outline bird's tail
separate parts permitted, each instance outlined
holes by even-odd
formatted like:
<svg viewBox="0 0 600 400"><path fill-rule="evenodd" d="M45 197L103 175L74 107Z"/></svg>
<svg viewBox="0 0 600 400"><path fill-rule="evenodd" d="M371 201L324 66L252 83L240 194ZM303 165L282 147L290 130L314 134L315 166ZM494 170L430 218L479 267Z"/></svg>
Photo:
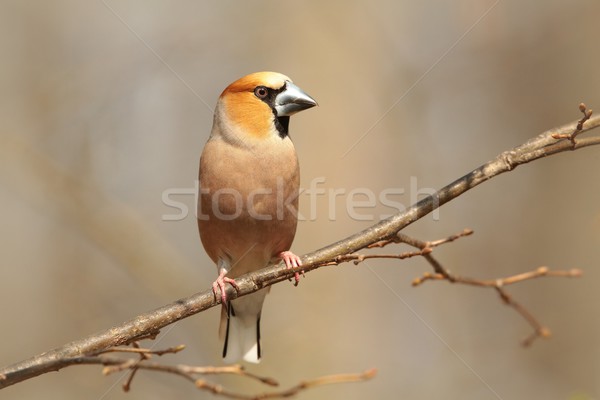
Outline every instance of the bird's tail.
<svg viewBox="0 0 600 400"><path fill-rule="evenodd" d="M248 362L255 363L259 363L261 356L260 331L260 318L262 306L267 290L261 290L252 294L230 301L222 310L220 334L224 337L223 354L224 361L227 363L234 363L242 359Z"/></svg>

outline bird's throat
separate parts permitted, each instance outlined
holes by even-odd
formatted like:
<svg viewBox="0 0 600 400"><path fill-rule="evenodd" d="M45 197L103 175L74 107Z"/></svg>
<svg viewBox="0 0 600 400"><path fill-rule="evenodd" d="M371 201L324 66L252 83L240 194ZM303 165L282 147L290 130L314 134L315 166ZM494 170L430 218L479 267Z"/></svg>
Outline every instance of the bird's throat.
<svg viewBox="0 0 600 400"><path fill-rule="evenodd" d="M279 135L282 139L288 136L288 130L290 117L289 116L285 116L279 117L275 116L275 126L277 130Z"/></svg>

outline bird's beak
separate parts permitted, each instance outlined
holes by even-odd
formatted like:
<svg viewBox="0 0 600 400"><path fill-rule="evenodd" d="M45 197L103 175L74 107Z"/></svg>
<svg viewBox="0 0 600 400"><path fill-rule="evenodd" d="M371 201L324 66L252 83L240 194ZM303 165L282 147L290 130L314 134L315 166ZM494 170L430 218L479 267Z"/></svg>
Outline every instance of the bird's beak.
<svg viewBox="0 0 600 400"><path fill-rule="evenodd" d="M287 81L284 90L275 96L275 109L277 112L277 116L290 116L300 111L316 106L317 102L311 97L291 82Z"/></svg>

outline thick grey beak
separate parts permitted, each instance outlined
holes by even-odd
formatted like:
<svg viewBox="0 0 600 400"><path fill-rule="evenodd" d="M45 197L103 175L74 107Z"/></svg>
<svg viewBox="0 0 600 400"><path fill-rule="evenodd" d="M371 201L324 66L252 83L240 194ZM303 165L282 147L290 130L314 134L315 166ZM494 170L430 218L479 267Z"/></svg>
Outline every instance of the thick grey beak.
<svg viewBox="0 0 600 400"><path fill-rule="evenodd" d="M291 82L287 81L284 90L275 97L275 102L274 106L278 116L290 116L298 112L318 105L315 100Z"/></svg>

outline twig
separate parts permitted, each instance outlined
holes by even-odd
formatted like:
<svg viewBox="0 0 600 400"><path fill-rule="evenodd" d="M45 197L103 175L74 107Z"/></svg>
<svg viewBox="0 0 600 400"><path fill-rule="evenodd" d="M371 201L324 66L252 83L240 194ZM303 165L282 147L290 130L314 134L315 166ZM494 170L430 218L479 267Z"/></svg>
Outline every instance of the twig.
<svg viewBox="0 0 600 400"><path fill-rule="evenodd" d="M358 382L366 381L371 379L376 375L377 371L376 369L370 369L361 373L339 374L325 376L301 382L297 385L284 391L271 393L267 393L247 398L250 400L257 400L277 398L286 398L291 397L297 394L301 391L320 386L343 383ZM246 398L242 397L240 398L244 399Z"/></svg>
<svg viewBox="0 0 600 400"><path fill-rule="evenodd" d="M171 373L185 377L194 382L197 380L196 375L217 375L222 374L235 375L252 379L267 385L275 387L280 384L274 379L269 377L263 377L246 371L243 366L238 364L222 366L193 366L180 364L176 365L167 365L149 361L140 362L134 359L130 359L124 360L119 358L106 356L99 356L97 357L83 357L78 359L78 364L99 364L104 365L103 374L106 375L130 369L137 369L150 370Z"/></svg>
<svg viewBox="0 0 600 400"><path fill-rule="evenodd" d="M179 352L185 349L185 345L182 344L177 346L161 350L154 350L145 348L133 347L112 347L98 352L97 355L103 354L111 352L124 353L133 353L149 355L156 355L161 356L165 354L174 354Z"/></svg>
<svg viewBox="0 0 600 400"><path fill-rule="evenodd" d="M454 283L465 284L474 286L494 288L504 303L515 310L519 314L532 326L533 332L522 341L522 345L526 347L531 345L536 338L548 338L552 335L550 329L539 322L530 311L511 297L504 287L513 284L542 277L581 277L582 271L577 269L549 271L548 267L540 267L535 270L498 279L490 280L481 280L453 275L443 268L432 256L427 260L431 263L435 263L434 269L442 270L441 272L431 273L425 273L420 277L413 280L412 285L418 286L429 280L445 280Z"/></svg>
<svg viewBox="0 0 600 400"><path fill-rule="evenodd" d="M516 301L508 294L506 290L499 286L496 286L495 288L503 302L517 311L533 328L533 332L524 339L521 343L525 348L531 345L536 338L548 338L552 335L550 329L541 324L526 308Z"/></svg>
<svg viewBox="0 0 600 400"><path fill-rule="evenodd" d="M574 145L576 144L575 140L576 136L583 132L583 126L586 121L590 119L593 113L593 110L587 108L587 107L584 103L580 103L579 110L583 113L583 117L579 120L575 129L572 133L568 134L564 133L558 133L551 135L555 139L567 139Z"/></svg>
<svg viewBox="0 0 600 400"><path fill-rule="evenodd" d="M412 246L423 249L428 248L433 248L446 243L452 242L460 238L471 235L475 232L471 229L465 228L462 232L449 236L445 238L434 241L426 242L418 242L423 244L423 247L417 246ZM409 244L414 243L414 239L399 233L392 238L380 241L369 245L367 248L377 248L384 247L392 243L404 243Z"/></svg>
<svg viewBox="0 0 600 400"><path fill-rule="evenodd" d="M535 270L502 278L490 280L480 280L452 275L452 281L458 283L466 284L475 286L490 287L502 287L532 279L548 276L549 277L580 277L583 273L580 269L560 270L549 270L548 267L540 267ZM412 285L414 286L418 286L429 280L449 280L440 273L425 273L420 277L414 279Z"/></svg>
<svg viewBox="0 0 600 400"><path fill-rule="evenodd" d="M521 165L555 154L600 144L600 137L579 138L580 135L600 126L600 117L592 117L589 112L581 120L547 131L512 149L501 153L497 157L437 191L434 195L424 198L403 212L396 214L344 239L304 256L302 267L288 270L281 265L268 267L235 279L239 287L238 292L230 288L227 294L231 299L249 294L261 289L293 277L295 273L303 271L307 273L331 262L339 255L355 253L375 243L393 238L401 230L438 208L469 190L501 174L512 170ZM134 341L177 321L220 304L220 298L215 300L211 289L185 298L141 315L125 323L64 345L31 358L0 369L0 389L30 378L76 364L73 360L83 356L88 356L102 350ZM577 141L557 139L553 136L562 138L564 134L572 134L577 129ZM425 254L426 259L432 255Z"/></svg>
<svg viewBox="0 0 600 400"><path fill-rule="evenodd" d="M273 387L279 386L278 382L272 378L259 376L248 372L240 364L225 366L193 366L180 364L176 365L166 365L146 360L124 359L103 355L91 357L80 357L72 361L77 364L97 364L104 365L103 374L108 375L113 373L128 370L132 371L123 387L124 391L128 391L135 372L139 370L144 370L174 374L192 382L199 389L231 399L250 400L285 398L293 396L302 391L319 386L342 383L367 381L376 375L376 369L371 369L360 373L338 374L319 377L311 380L303 381L286 390L269 392L253 395L242 394L229 391L220 385L211 382L199 377L205 375L228 374L248 378ZM154 351L147 349L142 354L161 354L172 353L174 348L164 350ZM113 350L121 352L123 348Z"/></svg>
<svg viewBox="0 0 600 400"><path fill-rule="evenodd" d="M148 352L138 352L139 358L137 361L133 360L130 360L131 362L130 372L126 380L123 384L122 387L125 392L127 392L130 390L132 381L139 369L139 366L141 362L150 358ZM135 349L139 349L139 346L137 342L130 343Z"/></svg>
<svg viewBox="0 0 600 400"><path fill-rule="evenodd" d="M352 261L354 265L358 265L365 260L370 259L396 259L401 260L418 256L424 256L432 252L434 247L444 244L452 242L460 238L471 235L474 232L470 229L464 229L462 232L434 241L425 242L414 239L404 234L400 233L390 239L383 240L366 246L366 249L381 248L394 243L405 243L421 249L417 251L407 252L396 254L367 254L355 253L338 255L331 261L324 262L319 266L330 266Z"/></svg>

